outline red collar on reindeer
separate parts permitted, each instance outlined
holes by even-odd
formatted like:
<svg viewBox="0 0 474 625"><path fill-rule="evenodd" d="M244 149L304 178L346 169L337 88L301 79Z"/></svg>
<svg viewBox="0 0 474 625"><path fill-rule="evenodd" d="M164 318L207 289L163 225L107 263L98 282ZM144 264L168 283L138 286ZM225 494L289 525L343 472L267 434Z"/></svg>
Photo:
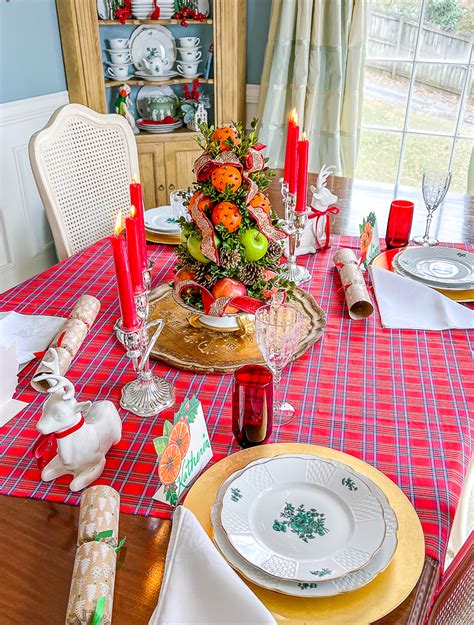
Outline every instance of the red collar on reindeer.
<svg viewBox="0 0 474 625"><path fill-rule="evenodd" d="M243 179L249 186L245 201L247 210L256 222L257 228L271 242L282 240L286 238L287 234L273 225L269 215L259 206L252 207L250 203L258 191L258 185L249 177L251 173L262 170L265 165L264 157L260 152L265 146L259 144L254 148L250 148L243 160L244 165L233 152L222 152L213 159L205 152L194 163L196 178L199 182L205 180L211 176L214 170L223 165L231 165L240 171ZM201 235L201 251L208 258L218 264L219 260L218 253L213 234L214 230L211 223L204 213L198 209L199 200L204 196L199 195L189 208L191 216Z"/></svg>
<svg viewBox="0 0 474 625"><path fill-rule="evenodd" d="M32 449L33 456L39 461L45 454L50 444L55 439L61 439L66 437L78 430L84 425L85 421L82 413L80 420L72 426L61 431L48 434L41 434L36 441Z"/></svg>

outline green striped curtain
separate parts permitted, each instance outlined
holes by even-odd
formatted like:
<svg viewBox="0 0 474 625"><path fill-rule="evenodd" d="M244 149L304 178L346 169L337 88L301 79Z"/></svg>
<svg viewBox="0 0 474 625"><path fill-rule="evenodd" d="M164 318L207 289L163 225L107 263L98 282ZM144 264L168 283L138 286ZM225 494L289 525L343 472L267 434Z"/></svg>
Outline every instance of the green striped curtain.
<svg viewBox="0 0 474 625"><path fill-rule="evenodd" d="M290 108L296 107L300 123L310 141L309 170L318 173L323 164L336 166L337 174L352 177L355 169L359 140L363 95L363 80L369 0L273 0L270 25L259 97L260 140L268 146L271 167L283 167L287 119Z"/></svg>

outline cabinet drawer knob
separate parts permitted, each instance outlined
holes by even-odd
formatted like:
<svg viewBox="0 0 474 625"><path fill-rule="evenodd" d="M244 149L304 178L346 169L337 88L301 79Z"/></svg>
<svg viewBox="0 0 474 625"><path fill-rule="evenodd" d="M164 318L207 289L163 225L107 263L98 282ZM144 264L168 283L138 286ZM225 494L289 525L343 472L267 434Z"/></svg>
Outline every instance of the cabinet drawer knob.
<svg viewBox="0 0 474 625"><path fill-rule="evenodd" d="M174 184L170 184L169 186L169 190L172 191L175 189L175 185Z"/></svg>
<svg viewBox="0 0 474 625"><path fill-rule="evenodd" d="M164 189L164 185L162 184L161 183L158 187L158 191L163 191Z"/></svg>

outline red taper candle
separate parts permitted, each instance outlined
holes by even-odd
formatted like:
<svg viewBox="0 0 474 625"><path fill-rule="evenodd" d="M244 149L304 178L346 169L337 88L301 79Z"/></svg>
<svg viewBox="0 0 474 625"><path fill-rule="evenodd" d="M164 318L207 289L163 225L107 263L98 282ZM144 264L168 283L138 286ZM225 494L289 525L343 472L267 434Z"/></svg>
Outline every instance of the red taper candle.
<svg viewBox="0 0 474 625"><path fill-rule="evenodd" d="M134 298L125 237L121 234L123 229L123 218L120 212L117 216L114 234L111 239L117 282L117 287L123 328L127 331L135 330L138 326L138 318Z"/></svg>
<svg viewBox="0 0 474 625"><path fill-rule="evenodd" d="M298 182L297 187L296 212L305 212L307 207L307 195L308 173L308 163L309 143L304 132L303 131L302 138L297 144L298 164Z"/></svg>
<svg viewBox="0 0 474 625"><path fill-rule="evenodd" d="M284 172L284 181L288 184L290 193L294 193L296 191L297 169L297 143L299 136L299 127L297 123L297 114L295 109L292 109L288 123L287 132L286 148Z"/></svg>
<svg viewBox="0 0 474 625"><path fill-rule="evenodd" d="M130 216L125 221L129 264L131 276L133 292L138 295L143 292L143 272L142 253L138 219L137 218L137 212L135 207L133 204L130 210Z"/></svg>
<svg viewBox="0 0 474 625"><path fill-rule="evenodd" d="M148 268L145 226L144 219L144 211L142 189L142 185L140 184L135 176L132 183L130 185L130 195L131 205L136 207L136 219L138 223L138 231L140 250L140 255L142 266L142 271Z"/></svg>

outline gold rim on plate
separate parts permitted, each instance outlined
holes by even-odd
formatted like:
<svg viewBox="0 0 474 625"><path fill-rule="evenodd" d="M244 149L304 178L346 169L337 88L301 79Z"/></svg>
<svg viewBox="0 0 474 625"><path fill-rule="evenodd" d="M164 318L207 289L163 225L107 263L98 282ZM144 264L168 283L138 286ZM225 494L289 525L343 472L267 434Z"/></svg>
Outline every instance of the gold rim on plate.
<svg viewBox="0 0 474 625"><path fill-rule="evenodd" d="M390 613L405 600L415 586L422 572L425 556L425 546L422 528L414 508L399 487L386 476L370 465L350 455L321 446L292 443L280 443L251 448L229 456L214 465L199 478L188 493L184 505L193 512L207 533L212 539L212 529L210 514L218 489L225 479L255 459L286 454L310 454L343 462L364 476L368 477L383 491L395 513L398 521L398 545L390 565L366 586L357 590L328 598L305 598L283 595L247 582L250 588L272 613L278 623L316 625L366 625Z"/></svg>

